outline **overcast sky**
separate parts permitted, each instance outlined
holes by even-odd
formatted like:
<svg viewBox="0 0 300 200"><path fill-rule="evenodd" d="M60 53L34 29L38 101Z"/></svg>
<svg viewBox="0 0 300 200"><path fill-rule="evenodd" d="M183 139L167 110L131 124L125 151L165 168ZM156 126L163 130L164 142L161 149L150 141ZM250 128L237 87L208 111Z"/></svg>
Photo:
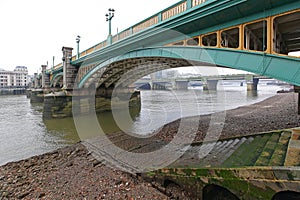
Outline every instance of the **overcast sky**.
<svg viewBox="0 0 300 200"><path fill-rule="evenodd" d="M52 57L55 56L55 64L60 63L62 56L61 47L66 46L74 48L73 55L76 53L76 36L81 35L80 47L80 51L84 50L106 39L108 32L108 23L106 22L105 15L108 11L108 7L116 9L115 16L112 21L112 35L117 34L117 29L121 31L166 8L180 1L178 0L128 0L124 1L120 0L44 0L0 0L0 18L1 22L0 35L0 68L8 70L12 70L17 66L28 66L30 75L38 71L40 66L49 62L49 66L52 66Z"/></svg>

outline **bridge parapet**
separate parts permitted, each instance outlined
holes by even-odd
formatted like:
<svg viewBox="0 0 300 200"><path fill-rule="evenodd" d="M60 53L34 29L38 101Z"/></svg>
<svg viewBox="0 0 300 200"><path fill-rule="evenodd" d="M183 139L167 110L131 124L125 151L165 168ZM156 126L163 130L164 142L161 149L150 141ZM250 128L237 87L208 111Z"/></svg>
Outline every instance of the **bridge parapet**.
<svg viewBox="0 0 300 200"><path fill-rule="evenodd" d="M140 22L117 34L112 37L112 41L115 42L126 38L140 32L161 22L178 15L186 11L191 8L198 6L204 3L208 0L185 0L177 3L163 10ZM80 53L79 57L82 57L90 54L96 51L109 45L106 40L103 41L85 50ZM61 67L62 67L62 63L60 63L53 67L53 69L57 69ZM74 61L76 60L76 56L73 56L71 60Z"/></svg>

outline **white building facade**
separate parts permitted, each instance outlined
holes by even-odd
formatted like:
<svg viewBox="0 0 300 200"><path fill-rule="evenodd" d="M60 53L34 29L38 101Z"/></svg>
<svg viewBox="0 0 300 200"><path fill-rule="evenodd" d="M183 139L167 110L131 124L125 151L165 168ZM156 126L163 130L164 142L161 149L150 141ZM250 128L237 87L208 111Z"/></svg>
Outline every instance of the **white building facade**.
<svg viewBox="0 0 300 200"><path fill-rule="evenodd" d="M29 79L27 67L23 66L18 66L13 70L15 71L8 71L1 69L0 70L0 88L13 87L27 87L30 81Z"/></svg>

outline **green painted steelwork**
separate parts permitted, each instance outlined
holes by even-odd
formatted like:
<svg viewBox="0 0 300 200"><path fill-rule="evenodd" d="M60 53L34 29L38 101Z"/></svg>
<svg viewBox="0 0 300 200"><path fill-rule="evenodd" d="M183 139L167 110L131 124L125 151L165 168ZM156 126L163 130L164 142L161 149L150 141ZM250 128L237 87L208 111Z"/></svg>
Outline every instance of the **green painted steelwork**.
<svg viewBox="0 0 300 200"><path fill-rule="evenodd" d="M59 68L47 70L46 73L47 74L51 74L51 73L55 75L55 74L63 72L63 67L59 67Z"/></svg>
<svg viewBox="0 0 300 200"><path fill-rule="evenodd" d="M52 77L51 83L50 81L50 87L53 87L54 82L58 79L62 77L63 77L63 72L60 72L56 74Z"/></svg>
<svg viewBox="0 0 300 200"><path fill-rule="evenodd" d="M142 49L129 52L123 55L112 58L100 64L85 75L78 85L80 89L88 79L91 76L100 69L112 63L118 62L127 59L152 57L153 58L172 58L190 61L192 66L196 64L204 65L210 65L242 70L265 76L271 77L296 85L300 85L300 59L286 56L281 56L259 52L247 51L228 49L205 47L207 48L199 47L182 47L171 46L167 47L162 47ZM191 63L197 62L194 64Z"/></svg>
<svg viewBox="0 0 300 200"><path fill-rule="evenodd" d="M110 57L123 54L131 50L143 47L160 46L183 39L186 39L187 36L192 37L201 34L205 34L210 32L227 28L236 25L244 23L296 9L300 7L299 1L291 0L287 3L279 0L267 1L260 1L258 5L257 0L237 0L233 1L225 0L220 1L212 0L190 9L184 12L158 23L153 26L142 31L129 36L108 46L72 62L73 65L87 65L93 62L99 61L103 61ZM160 12L161 13L169 9L168 8Z"/></svg>
<svg viewBox="0 0 300 200"><path fill-rule="evenodd" d="M299 0L291 0L287 1L277 0L266 0L262 1L252 0L210 0L196 6L191 6L191 0L183 0L153 15L139 23L134 25L122 32L128 31L129 35L116 41L110 45L102 47L100 49L71 62L71 64L79 67L106 62L120 57L120 55L128 55L128 52L143 48L145 49L144 53L148 54L147 48L161 46L196 36L206 34L215 31L221 30L267 17L276 15L294 10L300 8ZM296 64L299 60L278 55L265 54L262 52L252 52L229 49L222 49L206 48L215 60L214 54L221 54L226 60L216 59L216 65L230 68L239 69L270 76L294 84L299 85L297 78L299 78L298 68ZM162 14L186 1L187 3L187 9L180 13L167 19L163 19ZM134 28L156 16L158 17L158 22L150 27L146 28L141 31L134 33ZM61 67L52 72L52 74L60 73L63 67ZM196 52L189 47L181 47L187 51ZM239 63L232 63L226 58L231 58ZM97 45L105 43L102 42L89 49L96 49ZM236 66L241 63L243 67ZM251 63L251 67L245 65ZM284 68L285 73L281 73ZM285 67L280 67L285 64ZM268 67L273 66L273 68Z"/></svg>

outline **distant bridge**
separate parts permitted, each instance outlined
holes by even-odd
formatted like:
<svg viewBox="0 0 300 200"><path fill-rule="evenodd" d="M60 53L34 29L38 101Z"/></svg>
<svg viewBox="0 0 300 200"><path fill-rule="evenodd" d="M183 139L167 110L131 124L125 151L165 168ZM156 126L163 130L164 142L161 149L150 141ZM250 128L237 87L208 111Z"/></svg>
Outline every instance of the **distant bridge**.
<svg viewBox="0 0 300 200"><path fill-rule="evenodd" d="M257 79L257 81L255 87L257 87L258 79L271 79L268 77L259 75L247 74L235 74L233 75L222 75L200 76L189 77L159 78L154 78L156 79L148 78L143 78L138 80L134 83L135 87L139 88L156 89L187 89L190 82L197 81L201 81L204 86L205 89L205 86L208 90L212 90L212 88L217 89L217 84L219 80L244 80L246 81L248 86L250 85L248 84L253 84L253 80ZM211 85L209 89L207 85Z"/></svg>

